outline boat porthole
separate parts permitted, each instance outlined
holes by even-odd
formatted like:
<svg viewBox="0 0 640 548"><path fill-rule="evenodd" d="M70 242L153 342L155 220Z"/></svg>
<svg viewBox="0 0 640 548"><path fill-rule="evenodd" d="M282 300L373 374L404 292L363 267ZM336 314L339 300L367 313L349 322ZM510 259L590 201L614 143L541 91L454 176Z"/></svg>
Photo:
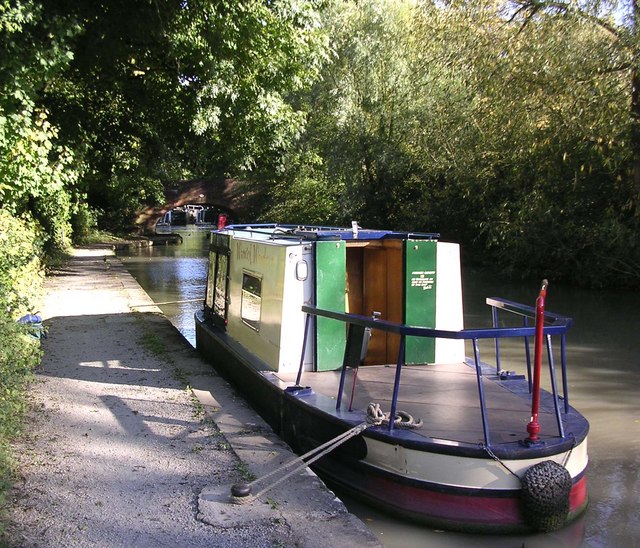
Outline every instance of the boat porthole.
<svg viewBox="0 0 640 548"><path fill-rule="evenodd" d="M299 281L305 281L308 276L308 263L304 260L299 260L296 265L296 279Z"/></svg>

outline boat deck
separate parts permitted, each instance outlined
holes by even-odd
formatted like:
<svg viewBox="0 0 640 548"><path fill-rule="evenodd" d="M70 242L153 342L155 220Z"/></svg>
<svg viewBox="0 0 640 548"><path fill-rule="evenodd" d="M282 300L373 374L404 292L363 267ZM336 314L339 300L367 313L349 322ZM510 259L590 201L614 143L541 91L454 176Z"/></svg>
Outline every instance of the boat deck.
<svg viewBox="0 0 640 548"><path fill-rule="evenodd" d="M484 439L476 373L475 369L464 363L457 364L408 366L403 367L397 408L424 422L421 428L412 430L415 435L467 444L483 444ZM531 416L531 407L526 380L516 378L503 381L483 375L484 389L491 444L511 443L528 437L526 428ZM363 366L358 369L354 397L351 407L353 411L365 411L370 403L378 403L385 413L390 411L396 366ZM340 371L304 372L300 383L335 401L338 393ZM541 440L558 436L558 428L550 394L542 393L539 417ZM347 372L342 402L342 409L349 409L354 378L353 369ZM288 384L295 383L295 374L277 374L278 379Z"/></svg>

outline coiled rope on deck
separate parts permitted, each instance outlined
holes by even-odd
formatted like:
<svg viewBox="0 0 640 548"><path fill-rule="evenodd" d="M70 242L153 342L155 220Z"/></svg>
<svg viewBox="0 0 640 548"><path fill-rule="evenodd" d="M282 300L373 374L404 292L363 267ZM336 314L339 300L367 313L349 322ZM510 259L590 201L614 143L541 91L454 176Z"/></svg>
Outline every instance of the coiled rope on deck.
<svg viewBox="0 0 640 548"><path fill-rule="evenodd" d="M371 402L367 409L367 421L373 425L377 426L382 425L388 425L390 421L390 413L384 413L381 408L380 404ZM405 411L396 411L394 421L394 427L413 429L421 428L423 424L422 419L414 419L414 417Z"/></svg>
<svg viewBox="0 0 640 548"><path fill-rule="evenodd" d="M249 483L235 484L231 489L231 500L237 504L245 504L258 498L266 492L280 484L285 480L324 456L343 444L350 439L360 434L370 426L368 423L362 423L304 454L291 460L280 467L275 469L264 476ZM252 487L261 482L263 482L274 475L279 474L293 466L297 466L275 481L264 486L261 491L252 496L251 492Z"/></svg>

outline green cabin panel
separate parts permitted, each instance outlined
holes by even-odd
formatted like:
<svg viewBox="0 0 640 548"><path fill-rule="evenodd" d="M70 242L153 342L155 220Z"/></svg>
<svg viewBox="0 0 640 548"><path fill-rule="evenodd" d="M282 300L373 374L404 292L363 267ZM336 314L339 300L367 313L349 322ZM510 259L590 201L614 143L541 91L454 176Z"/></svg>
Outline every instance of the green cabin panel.
<svg viewBox="0 0 640 548"><path fill-rule="evenodd" d="M407 240L405 250L405 323L409 325L436 328L436 256L437 242L429 240ZM435 339L420 337L406 337L405 364L422 364L435 362Z"/></svg>
<svg viewBox="0 0 640 548"><path fill-rule="evenodd" d="M316 307L339 312L345 312L346 282L346 246L344 241L320 241L315 244L316 284ZM346 340L346 328L343 322L327 318L316 317L316 370L321 371L334 370L340 368L343 362Z"/></svg>

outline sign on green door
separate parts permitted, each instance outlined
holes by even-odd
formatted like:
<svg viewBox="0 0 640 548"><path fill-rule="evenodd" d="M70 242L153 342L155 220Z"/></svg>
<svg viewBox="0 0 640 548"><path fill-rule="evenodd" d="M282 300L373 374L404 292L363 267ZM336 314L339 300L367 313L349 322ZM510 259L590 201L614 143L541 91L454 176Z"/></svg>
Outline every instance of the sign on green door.
<svg viewBox="0 0 640 548"><path fill-rule="evenodd" d="M424 327L435 327L436 317L436 256L437 242L430 240L407 240L405 244L405 324ZM433 363L435 359L435 339L420 337L406 337L405 364L416 364Z"/></svg>
<svg viewBox="0 0 640 548"><path fill-rule="evenodd" d="M346 246L344 241L318 241L315 246L316 254L315 260L316 266L316 307L339 312L345 312L346 280ZM342 367L346 340L346 325L342 322L328 318L316 317L316 367L318 371L334 370Z"/></svg>

